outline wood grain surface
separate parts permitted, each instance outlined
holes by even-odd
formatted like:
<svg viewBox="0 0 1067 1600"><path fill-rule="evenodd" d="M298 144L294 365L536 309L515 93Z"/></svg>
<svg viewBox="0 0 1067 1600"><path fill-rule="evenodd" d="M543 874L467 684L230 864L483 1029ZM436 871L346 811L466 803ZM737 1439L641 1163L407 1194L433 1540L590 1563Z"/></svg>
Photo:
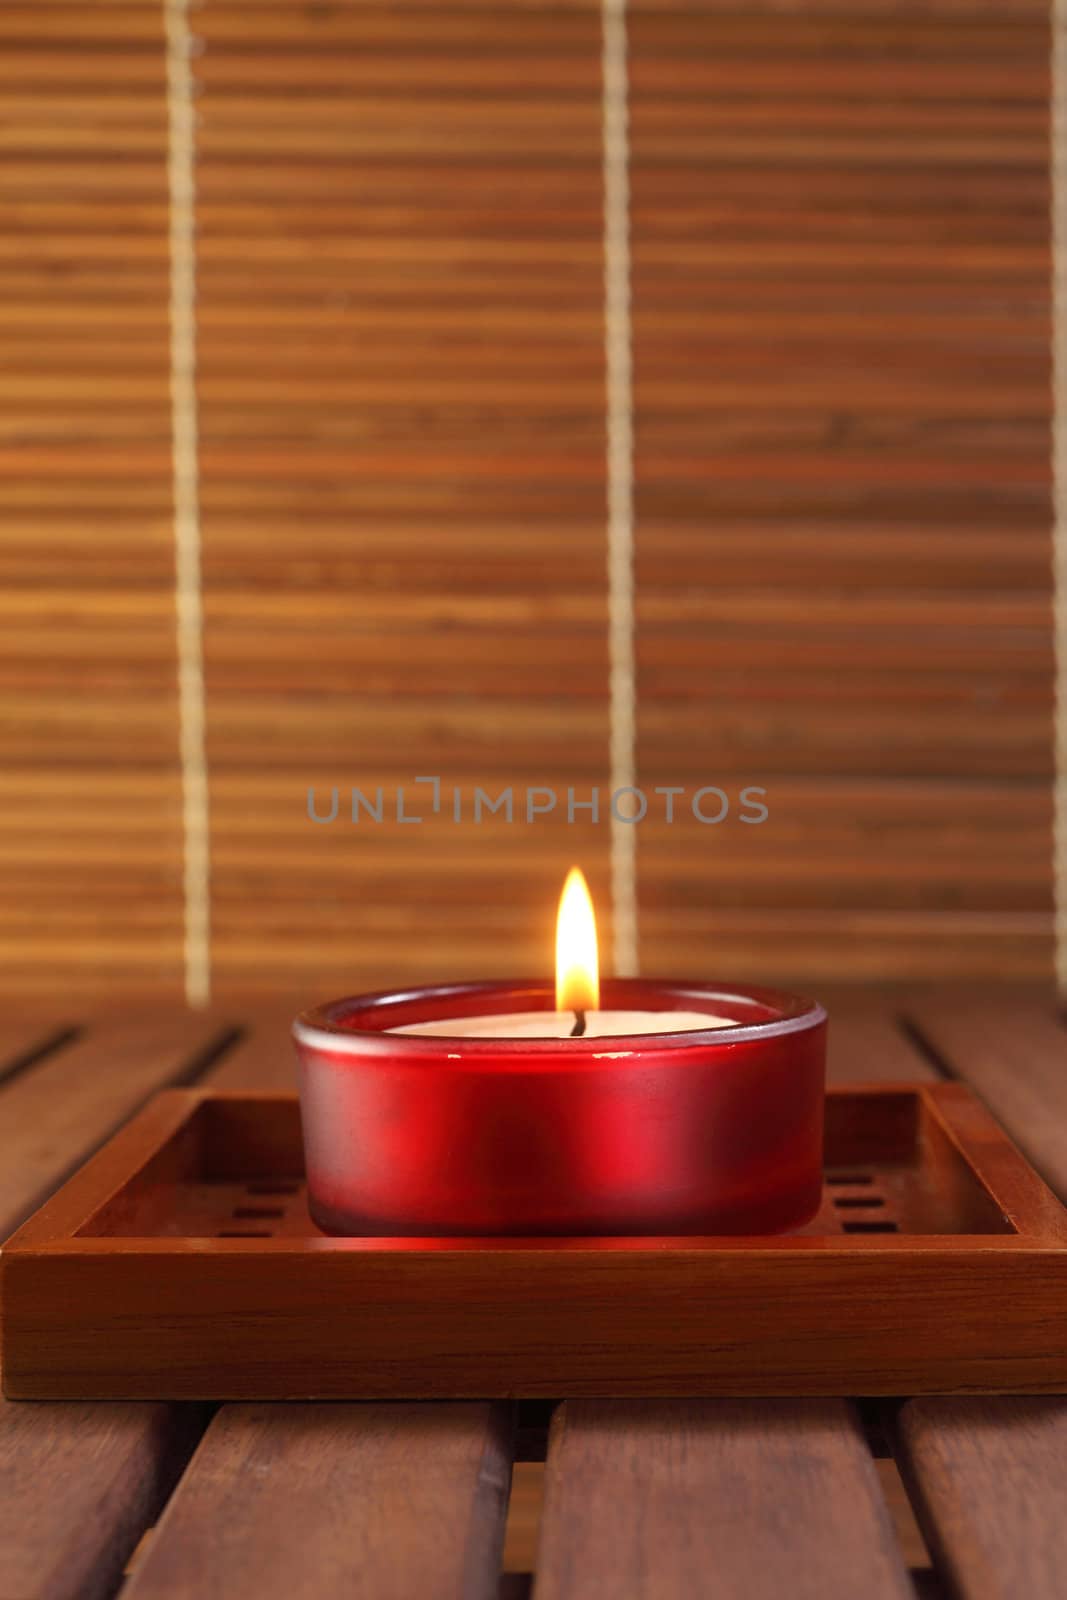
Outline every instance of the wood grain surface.
<svg viewBox="0 0 1067 1600"><path fill-rule="evenodd" d="M155 1090L189 1081L224 1047L231 1030L217 1014L169 1012L104 1021L46 1056L37 1065L0 1085L0 1113L4 1134L4 1156L0 1168L0 1238L5 1237L96 1146L101 1143Z"/></svg>
<svg viewBox="0 0 1067 1600"><path fill-rule="evenodd" d="M206 1421L205 1408L159 1404L15 1404L0 1400L0 1593L12 1600L104 1600L115 1593L127 1558L141 1534L162 1508Z"/></svg>
<svg viewBox="0 0 1067 1600"><path fill-rule="evenodd" d="M304 1000L297 995L288 1004L276 998L257 1006L223 1056L209 1071L212 1087L222 1090L260 1089L293 1090L297 1087L297 1060L291 1032L293 1019L304 1006Z"/></svg>
<svg viewBox="0 0 1067 1600"><path fill-rule="evenodd" d="M26 1600L102 1600L114 1592L128 1556L164 1502L207 1419L202 1407L153 1404L70 1404L16 1405L0 1398L0 1594ZM227 1034L219 1019L172 1011L152 1018L93 1017L71 1040L67 1011L6 1022L0 1040L0 1124L4 1134L0 1184L0 1239L31 1210L155 1088L194 1077Z"/></svg>
<svg viewBox="0 0 1067 1600"><path fill-rule="evenodd" d="M567 1401L555 1415L550 1441L534 1600L565 1600L600 1592L624 1600L686 1600L694 1594L717 1594L728 1600L774 1600L785 1593L800 1600L851 1600L858 1592L882 1600L904 1600L912 1594L866 1442L844 1403L783 1400L771 1407L742 1401L654 1403Z"/></svg>
<svg viewBox="0 0 1067 1600"><path fill-rule="evenodd" d="M795 1395L1061 1391L1067 1368L1055 1330L1067 1304L1067 1215L973 1096L956 1083L911 1089L832 1091L827 1105L827 1197L816 1221L796 1234L764 1237L443 1240L322 1237L311 1224L300 1192L299 1108L294 1095L179 1092L157 1098L8 1242L3 1261L5 1393L21 1398L396 1399L610 1395Z"/></svg>
<svg viewBox="0 0 1067 1600"><path fill-rule="evenodd" d="M0 1399L0 1593L24 1600L98 1600L113 1593L132 1551L160 1510L208 1420L204 1408L188 1404L16 1404ZM5 1026L0 1067L0 1124L5 1128L3 1208L13 1220L24 1214L156 1086L192 1080L220 1060L239 1066L258 1023L250 1022L241 1043L239 1029L224 1014L196 1015L173 1010L149 1017L92 1017L76 1042L63 1042L66 1029L45 1015ZM375 1593L407 1595L406 1577L420 1577L422 1591L450 1593L460 1581L471 1595L492 1593L485 1574L495 1571L507 1493L507 1427L500 1413L484 1406L395 1415L380 1414L378 1433L364 1439L363 1470L371 1455L390 1476L381 1499L363 1507L367 1540L362 1557L379 1541ZM308 1415L303 1446L295 1440L280 1480L284 1490L291 1478L333 1514L334 1547L351 1529L351 1506L325 1497L317 1469L302 1477L301 1465L317 1468L331 1449L357 1473L346 1438L321 1427ZM392 1539L413 1495L419 1501L420 1548L405 1523L407 1563L398 1563ZM313 1595L339 1592L324 1549L326 1565L304 1566ZM441 1472L436 1479L420 1470L425 1445L440 1447ZM148 1567L144 1583L170 1582L164 1544L158 1568ZM288 1547L293 1548L283 1495L273 1511ZM229 1569L218 1594L236 1594L242 1578ZM279 1028L258 1021L280 1062ZM249 1529L253 1548L261 1544L271 1511L267 1503L261 1526ZM248 1490L244 1478L233 1492L237 1511ZM270 1593L267 1572L258 1572L257 1593ZM341 1414L332 1408L318 1413L320 1424ZM207 1593L203 1572L195 1580L195 1593ZM294 1593L289 1574L278 1593ZM387 1566L400 1586L389 1590ZM245 1445L254 1458L255 1430ZM252 1482L263 1479L253 1459Z"/></svg>
<svg viewBox="0 0 1067 1600"><path fill-rule="evenodd" d="M1002 1397L964 1402L948 1397L913 1399L902 1408L898 1422L897 1452L927 1539L959 1600L1007 1600L1024 1593L1033 1600L1055 1600L1063 1593L1063 1575L1067 1559L1067 1530L1060 1512L1058 1488L1067 1470L1067 1401Z"/></svg>
<svg viewBox="0 0 1067 1600"><path fill-rule="evenodd" d="M906 1082L936 1082L939 1076L936 1069L904 1030L905 1005L899 998L887 993L879 1003L838 990L826 992L823 1002L829 1015L827 1073L829 1083L897 1081Z"/></svg>
<svg viewBox="0 0 1067 1600"><path fill-rule="evenodd" d="M924 1398L903 1405L894 1432L894 1449L934 1559L960 1600L1008 1600L1018 1594L1033 1595L1033 1600L1055 1600L1061 1592L1067 1549L1056 1493L1067 1463L1067 1411L1062 1400ZM1029 996L952 994L910 1007L914 1025L948 1071L974 1085L1061 1194L1067 1194L1067 1162L1062 1135L1062 1082L1067 1037L1054 999Z"/></svg>
<svg viewBox="0 0 1067 1600"><path fill-rule="evenodd" d="M343 1404L332 1406L227 1406L212 1423L124 1593L132 1600L227 1600L239 1593L280 1600L318 1600L327 1595L360 1594L388 1600L433 1599L495 1600L511 1472L511 1430L507 1411L484 1404L432 1406Z"/></svg>
<svg viewBox="0 0 1067 1600"><path fill-rule="evenodd" d="M1067 1034L1052 998L1018 998L1010 1005L998 1004L994 995L976 996L970 994L920 1002L911 1008L917 1029L948 1070L973 1085L998 1117L1015 1132L1017 1141L1054 1189L1067 1195Z"/></svg>
<svg viewBox="0 0 1067 1600"><path fill-rule="evenodd" d="M1062 1592L1067 1543L1057 1493L1067 1461L1067 1409L1062 1399L989 1398L964 1402L950 1397L923 1397L904 1404L897 1419L894 1447L928 1543L953 1592L963 1600L1006 1600L1023 1592L1037 1600L1052 1600ZM1053 997L955 994L910 1008L917 1029L948 1071L975 1085L1060 1193L1067 1194L1067 1155L1064 1148L1062 1083L1067 1035Z"/></svg>
<svg viewBox="0 0 1067 1600"><path fill-rule="evenodd" d="M615 1501L590 1473L575 1478L578 1515L555 1488L555 1533L564 1579L573 1579L589 1552L599 1548L617 1572L620 1549L652 1552L658 1570L683 1578L716 1531L715 1549L688 1592L698 1592L720 1573L722 1593L749 1596L777 1573L782 1593L836 1593L826 1543L812 1533L828 1533L852 1563L853 1594L896 1579L878 1501L869 1499L869 1465L856 1456L856 1426L835 1403L814 1403L810 1431L794 1411L779 1425L782 1402L715 1405L716 1429L694 1427L694 1406L683 1400L678 1408L633 1403L634 1428L599 1419L630 1408L581 1401L581 1413L598 1419L580 1448L601 1463ZM127 1556L157 1509L151 1500L196 1440L181 1431L175 1413L152 1406L1 1403L0 1413L0 1591L47 1600L111 1593ZM971 1399L915 1401L905 1408L896 1445L940 1573L967 1600L1001 1600L1025 1590L1041 1600L1059 1595L1059 1520L1047 1492L1062 1474L1062 1402ZM187 1559L175 1548L178 1502L153 1573L150 1536L142 1551L146 1586L198 1568L208 1549L233 1562L241 1531L203 1515L205 1474L233 1497L232 1524L242 1515L233 1475L243 1466L240 1482L286 1516L286 1503L269 1481L281 1454L299 1504L328 1527L331 1508L313 1502L323 1488L319 1448L295 1426L288 1447L252 1424L262 1408L241 1407L233 1433L219 1425L225 1448L215 1446L182 1501L193 1545ZM911 1053L897 1020L918 1021L913 1000L898 993L861 1001L830 994L839 1049L849 1033L863 1043L873 1072L881 1059L894 1078ZM92 1121L65 1117L56 1126L57 1168L71 1164L100 1136ZM255 1016L221 1018L226 1026L245 1022L245 1041L228 1046L215 1068L244 1059L240 1074L254 1074ZM1004 1113L1016 1137L1026 1142L1046 1119L1041 1095L1030 1112L1021 1096ZM723 1526L715 1497L692 1491L704 1473L730 1469L722 1490L732 1526ZM1049 1071L1030 1027L1031 1047L1014 1059L1019 1080ZM648 1413L655 1474L628 1439ZM0 1083L0 1123L6 1095L47 1067L48 1056ZM802 1518L792 1510L786 1466L806 1493L823 1484ZM1036 1000L1005 994L1005 1022L1033 1015ZM52 1087L76 1102L91 1082L84 1072ZM5 1034L11 1050L24 1048L39 1022L24 1030L15 1020ZM318 1564L319 1594L350 1592L348 1575L331 1590L329 1567ZM967 1077L966 1055L947 1056L943 1034L940 1053L950 1072ZM976 1001L947 994L941 1011L958 1016ZM278 1025L266 1019L270 1060L281 1062ZM1055 1053L1063 1040L1046 1000L1047 1041ZM688 1515L672 1506L671 1484L686 1484ZM114 1037L115 1023L96 1017L84 1024L87 1041L97 1027ZM660 1537L650 1504L662 1505L670 1536ZM196 1072L197 1034L182 1074ZM526 1591L522 1574L511 1574L516 1593ZM403 1533L417 1542L417 1528L405 1519ZM627 1515L610 1518L611 1504L624 1505ZM852 1520L842 1527L836 1507L844 1506ZM144 1092L137 1080L129 1104Z"/></svg>

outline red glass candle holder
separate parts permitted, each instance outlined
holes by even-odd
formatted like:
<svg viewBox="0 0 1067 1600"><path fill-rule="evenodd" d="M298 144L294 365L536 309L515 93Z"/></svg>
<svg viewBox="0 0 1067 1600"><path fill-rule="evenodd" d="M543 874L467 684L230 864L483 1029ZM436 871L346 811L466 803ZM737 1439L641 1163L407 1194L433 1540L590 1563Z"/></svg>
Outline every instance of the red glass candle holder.
<svg viewBox="0 0 1067 1600"><path fill-rule="evenodd" d="M704 1011L733 1020L738 1026L670 1034L554 1039L419 1036L386 1031L412 1024L490 1014L554 1009L553 988L541 983L478 983L348 998L306 1012L296 1020L309 1207L318 1226L332 1235L427 1236L767 1233L799 1226L816 1214L821 1194L826 1015L817 1004L775 991L637 979L605 980L600 1003L605 1010Z"/></svg>

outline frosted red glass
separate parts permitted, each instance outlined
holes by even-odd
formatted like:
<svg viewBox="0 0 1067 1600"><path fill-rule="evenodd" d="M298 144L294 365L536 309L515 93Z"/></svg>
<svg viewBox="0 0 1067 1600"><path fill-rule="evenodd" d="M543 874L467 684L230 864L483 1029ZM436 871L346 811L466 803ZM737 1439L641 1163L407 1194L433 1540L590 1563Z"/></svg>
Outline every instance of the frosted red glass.
<svg viewBox="0 0 1067 1600"><path fill-rule="evenodd" d="M804 1224L818 1209L821 1185L826 1015L812 1002L771 990L617 978L602 984L604 1010L700 1010L737 1020L739 1027L675 1034L556 1040L404 1036L385 1031L412 1023L476 1015L554 1009L549 983L480 983L348 998L305 1012L293 1025L299 1060L309 1203L313 1219L327 1233L357 1235L646 1234L775 1232Z"/></svg>

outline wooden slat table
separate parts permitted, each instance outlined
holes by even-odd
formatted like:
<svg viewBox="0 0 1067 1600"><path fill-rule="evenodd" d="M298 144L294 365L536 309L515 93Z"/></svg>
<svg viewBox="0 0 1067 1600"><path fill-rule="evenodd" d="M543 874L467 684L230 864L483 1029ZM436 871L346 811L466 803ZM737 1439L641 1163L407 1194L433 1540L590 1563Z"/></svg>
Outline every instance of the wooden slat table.
<svg viewBox="0 0 1067 1600"><path fill-rule="evenodd" d="M584 1597L741 1600L961 1595L964 1600L1058 1600L1067 1590L1067 1523L1058 1504L1067 1466L1067 1399L944 1398L873 1407L846 1396L836 1401L571 1401L557 1407L467 1403L201 1406L0 1402L0 1600L93 1600L118 1593L136 1600L369 1597ZM279 1087L293 1082L286 1008L248 1020L235 1011L48 1014L9 1019L0 1030L0 1230L5 1235L158 1087L197 1081L232 1087ZM965 1078L980 1092L1051 1183L1067 1195L1067 1038L1050 995L988 992L832 996L831 1078ZM521 1511L507 1522L511 1463L547 1455L537 1545L528 1526L537 1511L528 1491L543 1469L520 1464ZM880 1440L897 1460L930 1555L906 1527L906 1506L891 1463L873 1458Z"/></svg>
<svg viewBox="0 0 1067 1600"><path fill-rule="evenodd" d="M619 1597L668 1595L797 1596L804 1600L904 1600L912 1593L871 1457L857 1420L843 1401L791 1400L772 1403L741 1401L567 1402L556 1413L549 1444L544 1521L538 1562L537 1595L547 1600L601 1593Z"/></svg>

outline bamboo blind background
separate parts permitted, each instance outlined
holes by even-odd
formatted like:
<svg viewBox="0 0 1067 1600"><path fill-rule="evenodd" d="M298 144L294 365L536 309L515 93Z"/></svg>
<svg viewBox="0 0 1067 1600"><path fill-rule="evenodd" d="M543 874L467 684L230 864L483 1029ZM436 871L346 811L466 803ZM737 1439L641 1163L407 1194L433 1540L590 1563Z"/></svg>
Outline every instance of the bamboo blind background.
<svg viewBox="0 0 1067 1600"><path fill-rule="evenodd" d="M1048 15L1038 5L939 0L749 7L645 0L627 13L637 782L766 786L771 819L762 826L642 823L636 833L641 968L788 979L1048 975L1052 968ZM585 865L611 937L607 825L311 825L305 795L441 775L447 786L609 785L602 20L598 3L435 6L213 0L194 8L196 354L213 988L280 987L320 992L412 978L547 970L554 895L572 859ZM0 447L4 505L0 683L5 881L2 984L36 989L181 988L185 913L173 516L167 74L162 3L39 4L0 8L4 76L0 155Z"/></svg>

